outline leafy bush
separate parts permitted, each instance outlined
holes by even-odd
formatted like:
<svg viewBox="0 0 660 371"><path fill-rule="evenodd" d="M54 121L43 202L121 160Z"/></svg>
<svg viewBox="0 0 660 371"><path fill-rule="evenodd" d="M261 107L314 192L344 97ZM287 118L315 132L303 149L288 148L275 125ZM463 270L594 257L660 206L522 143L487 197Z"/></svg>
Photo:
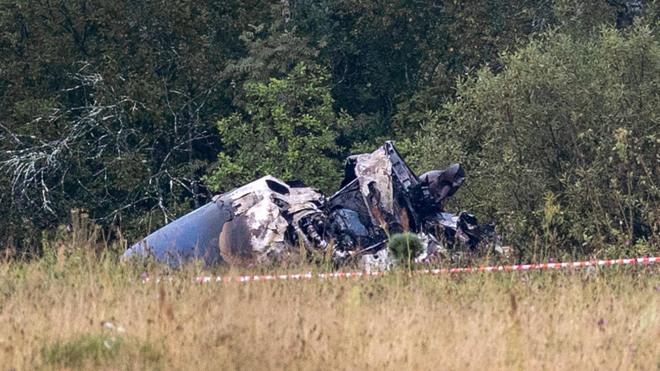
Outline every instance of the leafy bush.
<svg viewBox="0 0 660 371"><path fill-rule="evenodd" d="M206 180L213 190L223 191L241 185L268 174L288 180L301 179L314 186L328 190L337 186L340 175L340 163L334 158L338 148L335 142L338 136L339 128L347 122L347 116L335 114L327 75L321 68L300 63L283 79L272 78L267 82L247 82L244 87L246 98L243 109L245 114L235 113L220 120L217 125L222 139L223 150L219 154L216 169Z"/></svg>
<svg viewBox="0 0 660 371"><path fill-rule="evenodd" d="M423 249L423 245L420 239L413 233L406 232L404 233L396 234L390 237L388 245L389 250L395 258L405 266L409 267L412 263L413 259L421 253Z"/></svg>
<svg viewBox="0 0 660 371"><path fill-rule="evenodd" d="M554 255L617 254L609 246L633 246L638 241L657 241L660 224L658 157L660 104L660 44L657 33L649 27L639 25L628 32L604 28L597 38L582 40L558 33L549 33L515 53L501 56L505 69L497 75L484 68L474 77L460 81L456 99L444 106L443 111L430 114L427 127L416 143L409 142L408 149L422 154L416 164L430 168L453 161L463 161L471 176L459 201L466 206L498 220L506 236L520 247L538 247L527 249L526 254Z"/></svg>

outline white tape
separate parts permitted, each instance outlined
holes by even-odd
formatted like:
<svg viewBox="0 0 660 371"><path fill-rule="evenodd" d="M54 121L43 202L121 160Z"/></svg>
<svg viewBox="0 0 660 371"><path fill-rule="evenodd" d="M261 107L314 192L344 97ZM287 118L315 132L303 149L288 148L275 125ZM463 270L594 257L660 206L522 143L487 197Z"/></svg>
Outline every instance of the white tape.
<svg viewBox="0 0 660 371"><path fill-rule="evenodd" d="M456 268L444 269L425 269L413 271L413 274L430 274L435 275L451 273L498 272L523 271L555 269L592 267L596 266L603 267L607 267L617 265L648 265L660 262L660 257L641 257L639 258L618 259L552 263L528 264ZM304 279L309 280L313 278L325 279L332 278L336 279L345 278L361 278L375 276L382 276L387 274L387 272L365 272L356 271L352 272L314 273L310 272L294 274L239 276L200 276L195 280L200 283L220 282L224 283L233 282L267 281L286 280L299 280ZM142 280L146 283L150 279L146 277ZM157 278L156 282L161 281Z"/></svg>

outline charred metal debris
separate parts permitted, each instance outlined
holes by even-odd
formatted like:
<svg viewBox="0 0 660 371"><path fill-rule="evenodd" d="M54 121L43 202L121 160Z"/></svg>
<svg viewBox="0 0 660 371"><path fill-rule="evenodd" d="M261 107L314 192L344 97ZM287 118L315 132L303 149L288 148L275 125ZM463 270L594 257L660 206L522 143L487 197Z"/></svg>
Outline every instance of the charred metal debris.
<svg viewBox="0 0 660 371"><path fill-rule="evenodd" d="M480 225L474 216L465 212L455 215L444 211L445 203L465 181L466 174L461 165L455 164L443 170L435 170L416 176L400 155L392 142L389 141L372 153L350 156L345 163L345 174L340 190L330 197L326 197L313 188L288 184L272 176L266 176L234 190L217 196L209 203L157 230L127 250L123 257L153 257L158 261L174 267L192 260L201 260L208 266L226 263L232 265L250 266L274 264L304 250L312 256L328 256L338 266L353 262L367 270L386 269L397 263L387 247L388 236L407 231L416 233L426 248L414 260L421 262L450 257L464 253L503 252L493 225Z"/></svg>

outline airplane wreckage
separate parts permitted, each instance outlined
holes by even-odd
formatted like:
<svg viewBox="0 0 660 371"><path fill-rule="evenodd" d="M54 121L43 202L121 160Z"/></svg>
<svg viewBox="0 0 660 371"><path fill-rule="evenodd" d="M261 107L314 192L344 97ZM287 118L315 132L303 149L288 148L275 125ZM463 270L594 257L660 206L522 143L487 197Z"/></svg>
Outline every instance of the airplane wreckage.
<svg viewBox="0 0 660 371"><path fill-rule="evenodd" d="M290 255L305 249L313 254L330 256L337 266L354 263L367 270L383 270L397 263L387 246L388 236L406 231L416 233L425 247L414 261L423 262L464 252L502 251L493 225L479 225L473 215L463 212L457 215L445 212L444 205L463 183L466 175L464 169L457 163L444 170L435 170L416 176L397 151L393 143L389 141L372 153L349 156L345 165L345 175L340 190L328 198L313 188L289 184L271 176L266 176L226 193L214 197L213 201L162 227L128 249L122 258L149 257L173 267L195 260L202 260L206 266L222 264L249 266L276 264Z"/></svg>

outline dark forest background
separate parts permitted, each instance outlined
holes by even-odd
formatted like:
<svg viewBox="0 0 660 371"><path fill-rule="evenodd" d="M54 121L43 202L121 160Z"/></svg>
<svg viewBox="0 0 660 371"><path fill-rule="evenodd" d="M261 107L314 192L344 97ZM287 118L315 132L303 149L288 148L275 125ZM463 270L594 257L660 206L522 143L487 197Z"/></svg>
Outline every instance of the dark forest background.
<svg viewBox="0 0 660 371"><path fill-rule="evenodd" d="M328 193L338 190L344 156L375 149L386 139L394 139L417 173L459 162L465 165L469 179L448 208L472 210L483 221L496 221L505 240L527 256L618 256L628 254L657 254L659 245L660 41L658 34L659 6L655 1L503 0L444 1L302 0L262 1L130 0L0 1L0 251L38 252L43 239L52 238L71 222L71 210L84 210L109 238L135 238L207 202L213 193L223 192L267 173L287 180L299 179Z"/></svg>

